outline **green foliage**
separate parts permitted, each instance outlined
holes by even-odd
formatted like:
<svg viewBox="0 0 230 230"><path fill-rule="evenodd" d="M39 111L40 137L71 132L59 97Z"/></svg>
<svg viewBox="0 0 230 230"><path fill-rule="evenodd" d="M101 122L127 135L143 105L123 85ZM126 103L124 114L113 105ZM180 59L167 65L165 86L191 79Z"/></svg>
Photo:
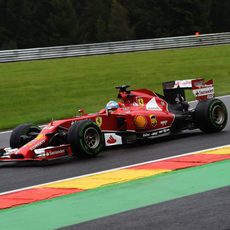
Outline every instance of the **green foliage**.
<svg viewBox="0 0 230 230"><path fill-rule="evenodd" d="M211 13L212 23L213 21L213 27L214 31L229 31L230 27L230 16L229 18L230 12L230 1L228 0L215 0L217 1L213 1L213 5Z"/></svg>
<svg viewBox="0 0 230 230"><path fill-rule="evenodd" d="M110 18L108 26L108 31L109 37L111 41L126 40L131 39L133 36L133 32L131 28L130 27L128 18L127 14L127 10L116 0L112 0L112 2Z"/></svg>
<svg viewBox="0 0 230 230"><path fill-rule="evenodd" d="M53 45L62 45L74 43L76 42L78 27L76 13L73 7L72 2L71 0L52 0L50 6L49 17L47 21L48 35L49 43Z"/></svg>
<svg viewBox="0 0 230 230"><path fill-rule="evenodd" d="M228 31L230 28L230 0L146 0L142 1L138 0L41 0L37 1L33 0L0 0L0 49L32 48L33 47L50 46L74 44L134 39L184 35L194 34L197 30L203 33Z"/></svg>
<svg viewBox="0 0 230 230"><path fill-rule="evenodd" d="M147 88L162 93L161 82L180 79L188 79L202 76L206 79L214 79L215 83L215 91L217 95L230 94L229 81L230 71L229 67L230 59L230 45L218 46L195 48L164 50L166 51L143 52L85 57L22 62L0 64L0 83L1 87L0 94L0 129L4 129L13 127L18 124L26 122L42 123L50 121L52 118L57 119L75 115L78 109L83 107L88 112L95 112L104 107L107 101L115 99L117 94L114 87L118 85L129 84L134 88Z"/></svg>

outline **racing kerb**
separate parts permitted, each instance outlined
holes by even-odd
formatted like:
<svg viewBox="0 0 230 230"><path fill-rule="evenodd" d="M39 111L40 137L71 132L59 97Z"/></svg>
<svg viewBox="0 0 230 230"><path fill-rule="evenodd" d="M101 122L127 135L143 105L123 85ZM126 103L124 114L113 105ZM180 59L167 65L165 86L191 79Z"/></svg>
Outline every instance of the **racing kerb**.
<svg viewBox="0 0 230 230"><path fill-rule="evenodd" d="M66 179L43 184L39 185L6 192L0 194L0 209L4 209L27 204L66 195L82 192L101 187L119 183L123 183L144 178L153 176L164 173L169 173L176 170L186 169L187 168L200 166L211 163L230 159L230 145L227 145L195 152L180 155L166 158L132 165L105 171L90 174Z"/></svg>

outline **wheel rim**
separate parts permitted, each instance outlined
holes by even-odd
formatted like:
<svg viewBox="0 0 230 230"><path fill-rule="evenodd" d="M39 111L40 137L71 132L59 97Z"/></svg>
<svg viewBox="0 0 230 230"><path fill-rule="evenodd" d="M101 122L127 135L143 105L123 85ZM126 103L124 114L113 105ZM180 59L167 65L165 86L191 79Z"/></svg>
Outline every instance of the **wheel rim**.
<svg viewBox="0 0 230 230"><path fill-rule="evenodd" d="M84 136L85 144L86 144L88 148L92 149L96 149L98 146L100 142L100 135L99 133L95 128L91 127L89 128L85 131Z"/></svg>
<svg viewBox="0 0 230 230"><path fill-rule="evenodd" d="M223 123L225 119L225 112L223 108L221 106L217 105L213 108L212 115L212 117L215 123L219 125L223 124Z"/></svg>

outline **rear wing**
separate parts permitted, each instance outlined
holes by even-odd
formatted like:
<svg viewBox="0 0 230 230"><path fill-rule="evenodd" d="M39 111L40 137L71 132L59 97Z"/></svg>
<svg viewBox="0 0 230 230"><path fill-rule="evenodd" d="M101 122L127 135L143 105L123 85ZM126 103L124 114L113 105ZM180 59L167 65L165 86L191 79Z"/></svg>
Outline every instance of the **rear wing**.
<svg viewBox="0 0 230 230"><path fill-rule="evenodd" d="M177 80L163 83L163 90L166 101L167 101L172 104L176 103L179 101L184 101L186 100L185 95L185 89L192 89L192 91L197 101L206 100L214 97L214 91L213 80L210 80L206 82L203 78L199 78L197 79L181 80Z"/></svg>

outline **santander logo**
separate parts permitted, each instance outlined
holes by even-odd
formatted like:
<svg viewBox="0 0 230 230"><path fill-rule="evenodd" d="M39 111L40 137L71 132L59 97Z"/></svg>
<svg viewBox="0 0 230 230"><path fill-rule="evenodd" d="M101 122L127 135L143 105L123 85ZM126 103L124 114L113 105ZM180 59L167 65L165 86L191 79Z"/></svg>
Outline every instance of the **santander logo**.
<svg viewBox="0 0 230 230"><path fill-rule="evenodd" d="M108 144L113 144L117 142L117 141L111 134L109 138L107 141Z"/></svg>

